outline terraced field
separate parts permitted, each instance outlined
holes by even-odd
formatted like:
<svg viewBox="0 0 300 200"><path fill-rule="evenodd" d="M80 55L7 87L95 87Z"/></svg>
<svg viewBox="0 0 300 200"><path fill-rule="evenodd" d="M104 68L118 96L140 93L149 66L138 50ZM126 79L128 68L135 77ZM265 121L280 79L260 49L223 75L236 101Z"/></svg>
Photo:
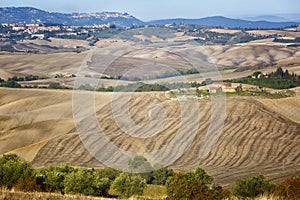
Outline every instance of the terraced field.
<svg viewBox="0 0 300 200"><path fill-rule="evenodd" d="M122 95L117 98L109 93L97 93L95 96L96 104L95 108L97 119L107 139L120 149L146 155L149 160L154 163L161 160L150 153L156 150L165 149L164 155L172 162L169 166L177 171L187 171L197 166L201 166L216 178L217 183L228 184L239 178L257 174L263 174L276 180L300 170L300 124L297 120L293 120L293 112L283 111L278 110L278 100L234 96L226 97L226 116L221 133L211 151L205 157L199 157L200 150L210 126L214 127L215 120L211 120L213 102L209 99L177 99L171 98L165 93L139 93L133 94L127 103ZM37 167L46 165L63 163L67 162L73 165L98 168L105 166L92 156L81 141L92 136L79 134L75 128L72 110L72 91L0 89L0 153L15 152L32 162ZM127 127L121 122L127 122L123 116L127 113L121 109L119 113L114 112L115 105L125 108L128 104L129 116L135 126ZM95 138L94 145L100 147L97 153L104 153L108 146L101 146L105 138ZM300 97L296 96L282 101L286 101L292 105L299 105ZM117 161L122 159L119 154L111 154L110 159ZM96 127L85 124L93 131ZM185 147L187 141L191 141L191 145ZM294 106L294 110L299 110L300 106ZM189 112L184 119L185 109ZM81 93L86 96L89 93Z"/></svg>

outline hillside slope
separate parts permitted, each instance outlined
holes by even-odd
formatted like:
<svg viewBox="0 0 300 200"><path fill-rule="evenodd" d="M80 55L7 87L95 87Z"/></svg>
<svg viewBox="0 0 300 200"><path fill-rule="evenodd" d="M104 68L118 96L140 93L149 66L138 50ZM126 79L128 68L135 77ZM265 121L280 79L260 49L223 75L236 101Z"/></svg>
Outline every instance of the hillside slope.
<svg viewBox="0 0 300 200"><path fill-rule="evenodd" d="M249 97L232 96L227 98L225 123L220 137L210 153L205 158L199 158L199 150L210 123L211 104L210 100L199 100L200 119L198 131L192 144L181 157L176 160L170 167L178 171L184 171L192 169L197 166L201 166L214 176L219 184L227 184L239 178L261 173L275 179L283 177L300 169L300 124L291 120L293 112L286 116L287 111L277 112L277 100L254 99ZM72 111L72 91L0 89L0 154L11 152L17 153L38 167L46 165L63 163L67 162L73 165L98 168L104 166L86 150L74 126ZM171 99L164 93L135 93L130 101L130 111L133 121L141 125L149 125L149 119L160 119L161 116L156 116L157 113L149 110L154 103L162 106L167 114L167 119L157 135L152 137L141 139L127 135L118 127L111 109L111 93L96 93L96 108L99 124L104 128L106 136L119 148L140 153L151 152L159 149L170 143L180 129L181 111L179 102L175 99ZM299 96L288 99L288 103L298 105L300 100ZM192 127L194 123L192 119L183 126ZM300 108L296 106L292 109L299 114ZM117 104L122 105L121 98ZM192 108L196 105L186 105ZM156 124L152 124L154 129Z"/></svg>

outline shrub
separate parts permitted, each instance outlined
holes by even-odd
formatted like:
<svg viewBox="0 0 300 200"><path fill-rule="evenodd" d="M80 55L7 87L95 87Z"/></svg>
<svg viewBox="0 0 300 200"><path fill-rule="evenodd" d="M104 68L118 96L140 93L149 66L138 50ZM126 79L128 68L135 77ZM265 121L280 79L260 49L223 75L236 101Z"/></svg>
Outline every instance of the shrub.
<svg viewBox="0 0 300 200"><path fill-rule="evenodd" d="M153 172L153 176L154 180L153 179L153 184L158 185L165 185L167 178L174 175L174 173L172 169L169 169L165 167L160 169L159 169Z"/></svg>
<svg viewBox="0 0 300 200"><path fill-rule="evenodd" d="M64 87L60 85L62 84L56 82L54 83L49 84L48 88L53 89L64 89Z"/></svg>
<svg viewBox="0 0 300 200"><path fill-rule="evenodd" d="M121 173L113 182L111 186L111 188L115 190L119 196L127 198L133 195L142 195L144 190L146 186L146 181L141 176L137 175L130 175L126 173Z"/></svg>
<svg viewBox="0 0 300 200"><path fill-rule="evenodd" d="M17 82L13 80L11 80L4 82L0 83L0 87L4 87L15 88L21 88L21 85L17 83Z"/></svg>
<svg viewBox="0 0 300 200"><path fill-rule="evenodd" d="M65 188L65 192L68 194L80 194L88 196L106 196L108 192L109 186L110 186L108 178L102 178L99 176L95 176L95 174L91 171L87 169L79 169L79 170L70 173L70 174L66 175L64 182Z"/></svg>
<svg viewBox="0 0 300 200"><path fill-rule="evenodd" d="M264 177L265 176L259 175L260 176L256 176L244 179L237 180L233 187L233 194L240 197L248 197L252 198L268 193L274 188L274 184L270 183L271 182Z"/></svg>
<svg viewBox="0 0 300 200"><path fill-rule="evenodd" d="M15 154L7 154L0 158L0 187L5 187L9 189L10 189L17 183L19 179L25 179L25 180L34 178L35 172L32 166L29 162L23 160Z"/></svg>
<svg viewBox="0 0 300 200"><path fill-rule="evenodd" d="M28 178L29 179L20 178L16 184L14 185L14 189L18 191L29 192L39 191L41 190L39 185L38 185L34 179Z"/></svg>
<svg viewBox="0 0 300 200"><path fill-rule="evenodd" d="M107 167L103 169L101 169L95 172L96 173L96 177L97 176L100 178L108 178L110 182L110 183L114 181L119 175L122 172L118 170L113 168Z"/></svg>
<svg viewBox="0 0 300 200"><path fill-rule="evenodd" d="M200 168L196 168L195 171L190 172L186 173L177 173L173 176L168 178L166 184L168 199L172 200L179 199L194 200L218 199L222 199L228 196L228 194L221 187L211 188L209 186L213 181L213 177L208 175L204 170Z"/></svg>
<svg viewBox="0 0 300 200"><path fill-rule="evenodd" d="M299 175L297 176L296 176L289 178L286 179L277 185L276 186L274 192L275 195L278 196L288 199L293 200L300 199L300 175Z"/></svg>
<svg viewBox="0 0 300 200"><path fill-rule="evenodd" d="M153 167L151 165L147 160L145 157L141 156L138 156L134 157L135 158L129 160L128 163L129 168L132 172L137 173L144 173L151 172L153 171Z"/></svg>
<svg viewBox="0 0 300 200"><path fill-rule="evenodd" d="M36 180L37 182L41 187L42 191L51 192L58 192L58 191L63 194L64 194L64 180L67 174L68 174L76 170L76 169L67 165L63 165L59 166L50 166L46 168L39 169L37 172Z"/></svg>

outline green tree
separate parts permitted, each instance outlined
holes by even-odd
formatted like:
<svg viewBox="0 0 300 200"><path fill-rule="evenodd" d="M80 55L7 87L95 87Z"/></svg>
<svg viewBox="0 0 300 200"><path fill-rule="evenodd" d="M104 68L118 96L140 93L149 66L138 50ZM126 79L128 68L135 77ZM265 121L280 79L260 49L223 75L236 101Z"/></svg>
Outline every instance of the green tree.
<svg viewBox="0 0 300 200"><path fill-rule="evenodd" d="M64 180L67 174L72 173L70 172L76 171L76 169L68 165L64 164L65 165L57 166L50 166L46 168L42 168L38 170L36 178L39 185L41 185L42 190L48 192L59 192L63 194L64 194L64 188L65 188L64 184Z"/></svg>
<svg viewBox="0 0 300 200"><path fill-rule="evenodd" d="M48 88L53 89L63 89L63 88L60 83L54 82L56 83L53 83L49 84Z"/></svg>
<svg viewBox="0 0 300 200"><path fill-rule="evenodd" d="M256 78L258 78L258 75L263 73L261 71L257 71L253 73L253 76Z"/></svg>
<svg viewBox="0 0 300 200"><path fill-rule="evenodd" d="M134 157L135 158L129 160L128 162L129 168L131 171L132 172L139 173L152 172L153 170L152 166L151 165L144 156L138 156Z"/></svg>
<svg viewBox="0 0 300 200"><path fill-rule="evenodd" d="M241 179L235 182L235 183L232 190L234 195L241 197L248 197L253 198L263 194L268 193L274 188L274 184L273 184L263 176L262 175L258 175L258 176L251 177L249 178Z"/></svg>
<svg viewBox="0 0 300 200"><path fill-rule="evenodd" d="M118 176L118 175L122 172L118 170L110 167L105 167L107 168L101 169L95 172L98 177L103 178L108 178L110 182L113 182Z"/></svg>
<svg viewBox="0 0 300 200"><path fill-rule="evenodd" d="M209 200L222 199L228 196L228 192L226 192L220 187L212 188L208 187L213 183L213 177L208 175L204 170L198 167L193 171L186 173L177 173L167 179L166 186L168 198L166 199L175 200L179 199L182 200Z"/></svg>
<svg viewBox="0 0 300 200"><path fill-rule="evenodd" d="M15 154L6 154L8 155L3 155L0 159L0 187L5 187L9 189L11 189L19 180L20 179L34 179L35 174L35 170L34 169L30 163L24 160L23 160Z"/></svg>
<svg viewBox="0 0 300 200"><path fill-rule="evenodd" d="M141 177L142 176L136 175L130 175L126 173L121 173L113 182L111 186L111 188L115 190L120 197L124 197L127 198L133 195L142 195L144 190L146 187L146 180Z"/></svg>
<svg viewBox="0 0 300 200"><path fill-rule="evenodd" d="M110 186L108 178L101 178L100 176L96 176L96 174L92 171L85 168L74 171L66 175L65 180L64 178L65 192L68 194L81 194L87 196L105 196L108 194L108 190Z"/></svg>
<svg viewBox="0 0 300 200"><path fill-rule="evenodd" d="M154 179L152 183L156 185L165 185L166 182L168 177L170 177L174 175L174 171L171 169L166 168L168 167L164 167L154 171L153 173L153 177Z"/></svg>
<svg viewBox="0 0 300 200"><path fill-rule="evenodd" d="M87 83L88 84L82 85L80 85L78 89L81 90L93 91L96 89L94 87Z"/></svg>
<svg viewBox="0 0 300 200"><path fill-rule="evenodd" d="M17 82L13 80L8 80L10 81L7 81L0 83L0 87L4 87L15 88L21 88L21 85L17 83Z"/></svg>

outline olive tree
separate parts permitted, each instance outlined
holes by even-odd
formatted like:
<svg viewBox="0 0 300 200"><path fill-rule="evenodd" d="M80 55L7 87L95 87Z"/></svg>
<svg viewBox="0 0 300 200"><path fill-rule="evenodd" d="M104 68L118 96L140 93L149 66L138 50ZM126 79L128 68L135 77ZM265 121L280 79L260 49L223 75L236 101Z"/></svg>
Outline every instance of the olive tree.
<svg viewBox="0 0 300 200"><path fill-rule="evenodd" d="M115 190L119 196L127 198L133 195L142 195L144 190L146 187L146 180L141 177L142 176L132 174L130 175L126 173L121 173L113 182L111 186L111 188Z"/></svg>
<svg viewBox="0 0 300 200"><path fill-rule="evenodd" d="M35 174L35 170L34 169L30 163L26 161L21 159L20 157L15 154L6 154L8 155L3 155L0 159L0 187L5 187L9 189L11 189L19 180L20 179L26 180L27 179L34 179Z"/></svg>
<svg viewBox="0 0 300 200"><path fill-rule="evenodd" d="M261 175L257 175L259 176L254 176L249 178L241 179L235 182L235 183L232 190L234 195L241 197L248 197L252 198L256 197L265 193L269 193L274 187L274 184L273 184L263 176Z"/></svg>
<svg viewBox="0 0 300 200"><path fill-rule="evenodd" d="M88 196L107 196L109 187L110 187L110 182L108 178L103 178L94 172L88 169L84 168L82 168L67 174L64 180L65 192L68 194L80 194Z"/></svg>

